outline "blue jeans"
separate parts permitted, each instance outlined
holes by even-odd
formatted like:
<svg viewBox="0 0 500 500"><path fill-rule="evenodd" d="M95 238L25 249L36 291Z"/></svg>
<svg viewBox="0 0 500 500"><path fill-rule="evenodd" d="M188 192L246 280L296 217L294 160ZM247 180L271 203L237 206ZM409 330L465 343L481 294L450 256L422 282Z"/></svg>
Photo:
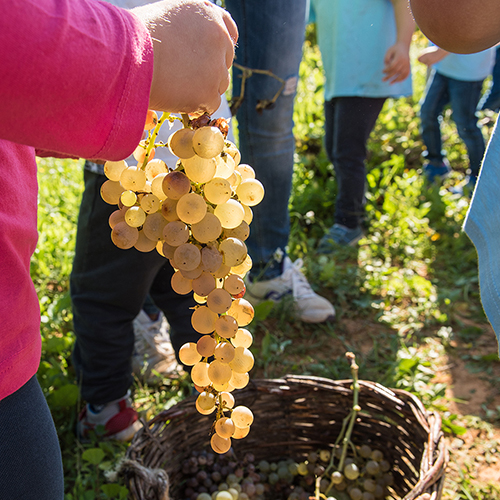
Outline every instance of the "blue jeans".
<svg viewBox="0 0 500 500"><path fill-rule="evenodd" d="M9 396L0 401L0 499L31 500L35 498L39 500L62 500L64 496L64 485L61 453L56 431L48 406L37 379L34 375L26 384Z"/></svg>
<svg viewBox="0 0 500 500"><path fill-rule="evenodd" d="M272 99L281 86L280 82L270 76L255 73L245 81L244 99L237 113L239 144L243 163L248 163L255 169L257 178L263 183L266 192L263 201L253 209L254 215L249 238L246 243L253 261L252 274L256 276L264 272L263 279L271 279L281 274L281 266L274 262L273 256L277 249L286 250L290 231L289 200L292 184L295 144L293 133L293 107L303 43L306 18L306 0L226 0L226 7L237 23L240 36L236 52L236 63L252 69L268 70L287 82L285 88L270 109L259 111L255 108L260 100ZM241 70L233 68L233 96L239 96L241 91Z"/></svg>
<svg viewBox="0 0 500 500"><path fill-rule="evenodd" d="M173 271L169 261L155 251L143 253L135 249L121 250L111 242L108 216L117 208L104 202L100 195L100 187L106 179L103 175L84 170L85 185L78 222L75 255L70 281L74 328L76 339L73 354L73 360L83 399L92 404L104 404L124 396L133 382L131 362L134 346L133 320L140 311L149 293L154 302L164 313L170 325L170 338L176 354L185 342L195 342L201 337L191 326L192 307L196 304L191 294L182 296L172 290L170 282Z"/></svg>
<svg viewBox="0 0 500 500"><path fill-rule="evenodd" d="M337 97L325 102L325 147L327 155L335 170L337 185L337 194L335 204L335 222L352 229L358 227L364 214L366 176L365 163L367 152L367 142L386 99L382 98L350 97Z"/></svg>
<svg viewBox="0 0 500 500"><path fill-rule="evenodd" d="M492 82L490 87L482 98L479 105L479 109L482 110L489 109L498 112L500 108L500 48L496 48L495 61L494 66L492 70Z"/></svg>
<svg viewBox="0 0 500 500"><path fill-rule="evenodd" d="M430 74L421 103L420 113L421 125L421 136L427 150L424 155L431 165L441 165L446 154L442 150L442 140L440 126L442 119L442 113L445 106L450 103L453 112L453 119L457 127L458 134L465 144L468 154L471 174L477 177L485 150L485 141L477 122L476 111L481 93L483 81L475 81L471 82L453 79L440 74L434 70Z"/></svg>

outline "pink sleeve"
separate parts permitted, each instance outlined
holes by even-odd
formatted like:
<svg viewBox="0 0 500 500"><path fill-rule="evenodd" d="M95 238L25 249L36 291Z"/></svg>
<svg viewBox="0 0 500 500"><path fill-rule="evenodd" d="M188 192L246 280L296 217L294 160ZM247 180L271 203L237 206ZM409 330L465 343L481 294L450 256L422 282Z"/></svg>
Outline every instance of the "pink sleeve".
<svg viewBox="0 0 500 500"><path fill-rule="evenodd" d="M3 3L0 18L0 138L69 156L117 160L127 157L141 138L148 105L153 66L153 53L151 40L142 22L129 12L96 0L17 0Z"/></svg>

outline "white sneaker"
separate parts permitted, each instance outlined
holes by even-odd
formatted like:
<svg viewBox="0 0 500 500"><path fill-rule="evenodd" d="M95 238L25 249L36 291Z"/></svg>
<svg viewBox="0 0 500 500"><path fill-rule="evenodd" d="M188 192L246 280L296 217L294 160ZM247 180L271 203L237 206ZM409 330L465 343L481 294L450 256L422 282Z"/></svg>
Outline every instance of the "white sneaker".
<svg viewBox="0 0 500 500"><path fill-rule="evenodd" d="M157 321L151 320L149 316L142 310L134 320L133 324L135 336L135 348L132 362L134 374L149 383L153 383L157 382L157 377L151 372L155 371L167 377L176 377L183 372L176 359L174 350L170 341L169 334L169 325L165 317L161 311Z"/></svg>
<svg viewBox="0 0 500 500"><path fill-rule="evenodd" d="M293 264L289 257L285 257L283 269L283 273L277 278L265 281L260 281L252 283L248 281L246 291L245 298L254 305L265 300L279 301L287 295L292 295L296 314L299 319L305 322L312 323L320 323L333 320L335 317L335 310L332 304L326 299L320 296L313 291L306 278L301 271L303 263L302 259L297 259Z"/></svg>

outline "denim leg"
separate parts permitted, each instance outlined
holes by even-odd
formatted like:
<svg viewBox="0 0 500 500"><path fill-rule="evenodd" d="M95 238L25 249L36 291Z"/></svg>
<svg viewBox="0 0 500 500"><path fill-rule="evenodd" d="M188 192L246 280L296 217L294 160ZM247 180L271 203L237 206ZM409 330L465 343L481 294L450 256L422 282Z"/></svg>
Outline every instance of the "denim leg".
<svg viewBox="0 0 500 500"><path fill-rule="evenodd" d="M445 105L449 103L448 78L440 74L433 70L429 76L423 96L420 105L420 128L421 134L426 150L423 155L432 165L442 165L445 154L442 150L442 143L440 126L442 119L442 112Z"/></svg>
<svg viewBox="0 0 500 500"><path fill-rule="evenodd" d="M458 134L465 144L468 153L471 175L478 176L480 167L485 151L485 139L479 126L476 111L481 94L483 81L478 81L472 82L457 80L449 78L449 87L450 101L453 112L452 117L457 127Z"/></svg>
<svg viewBox="0 0 500 500"><path fill-rule="evenodd" d="M100 196L100 187L106 179L101 175L85 171L85 185L78 223L74 263L70 281L74 327L76 337L73 359L83 399L92 404L103 404L122 397L133 383L131 362L134 346L133 320L140 311L147 295L160 272L166 280L165 287L169 288L161 297L151 290L151 296L158 307L164 311L168 320L173 322L179 334L186 332L188 338L193 332L187 312L194 302L192 297L179 296L170 287L169 263L155 251L143 253L134 249L124 250L117 248L111 241L108 217L117 207L105 203ZM179 318L181 308L186 311L182 330Z"/></svg>
<svg viewBox="0 0 500 500"><path fill-rule="evenodd" d="M272 279L281 273L281 266L272 266L272 257L277 249L285 250L288 243L290 226L289 211L289 199L291 191L295 144L293 133L293 105L302 53L306 16L306 0L294 0L292 8L290 0L226 0L226 6L238 25L240 37L236 52L236 63L252 69L268 70L286 81L286 86L272 107L259 112L255 109L260 100L272 99L281 86L280 82L268 75L254 74L245 81L243 102L237 113L239 144L243 163L248 163L255 169L257 178L263 183L266 191L263 201L253 209L254 215L249 238L246 242L253 261L253 274L257 275L269 264L263 279ZM239 96L241 91L241 71L234 67L233 76L233 96Z"/></svg>
<svg viewBox="0 0 500 500"><path fill-rule="evenodd" d="M34 375L26 384L9 396L0 401L0 498L6 500L10 499L27 500L35 498L39 500L62 500L64 496L64 485L61 452L55 427L48 406L37 379Z"/></svg>
<svg viewBox="0 0 500 500"><path fill-rule="evenodd" d="M335 206L335 222L351 228L359 226L364 210L365 185L366 181L365 161L367 153L366 144L386 98L339 97L325 102L325 146L328 157L334 166L338 189Z"/></svg>

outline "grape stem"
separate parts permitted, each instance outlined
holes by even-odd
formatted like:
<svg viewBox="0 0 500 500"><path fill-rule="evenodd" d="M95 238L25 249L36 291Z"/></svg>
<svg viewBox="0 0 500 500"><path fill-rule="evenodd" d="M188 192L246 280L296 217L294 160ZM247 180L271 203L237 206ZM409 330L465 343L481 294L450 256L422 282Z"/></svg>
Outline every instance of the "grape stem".
<svg viewBox="0 0 500 500"><path fill-rule="evenodd" d="M170 113L163 112L161 117L155 127L151 135L148 139L145 157L142 164L141 169L144 169L148 162L150 154L155 145L155 140L159 133L160 129L164 122L170 118Z"/></svg>
<svg viewBox="0 0 500 500"><path fill-rule="evenodd" d="M324 474L328 473L332 470L335 456L335 451L337 443L342 439L342 448L341 455L337 470L341 472L343 471L348 448L351 447L355 453L355 449L351 440L351 436L356 420L358 413L361 409L359 405L359 390L360 388L358 376L359 367L355 360L355 356L352 352L347 352L345 357L349 360L352 377L353 405L349 415L344 419L341 431L337 439L332 453L330 465L327 468ZM316 499L319 500L319 483L317 480L315 495ZM332 480L325 491L325 495L328 495L328 493L334 485Z"/></svg>

